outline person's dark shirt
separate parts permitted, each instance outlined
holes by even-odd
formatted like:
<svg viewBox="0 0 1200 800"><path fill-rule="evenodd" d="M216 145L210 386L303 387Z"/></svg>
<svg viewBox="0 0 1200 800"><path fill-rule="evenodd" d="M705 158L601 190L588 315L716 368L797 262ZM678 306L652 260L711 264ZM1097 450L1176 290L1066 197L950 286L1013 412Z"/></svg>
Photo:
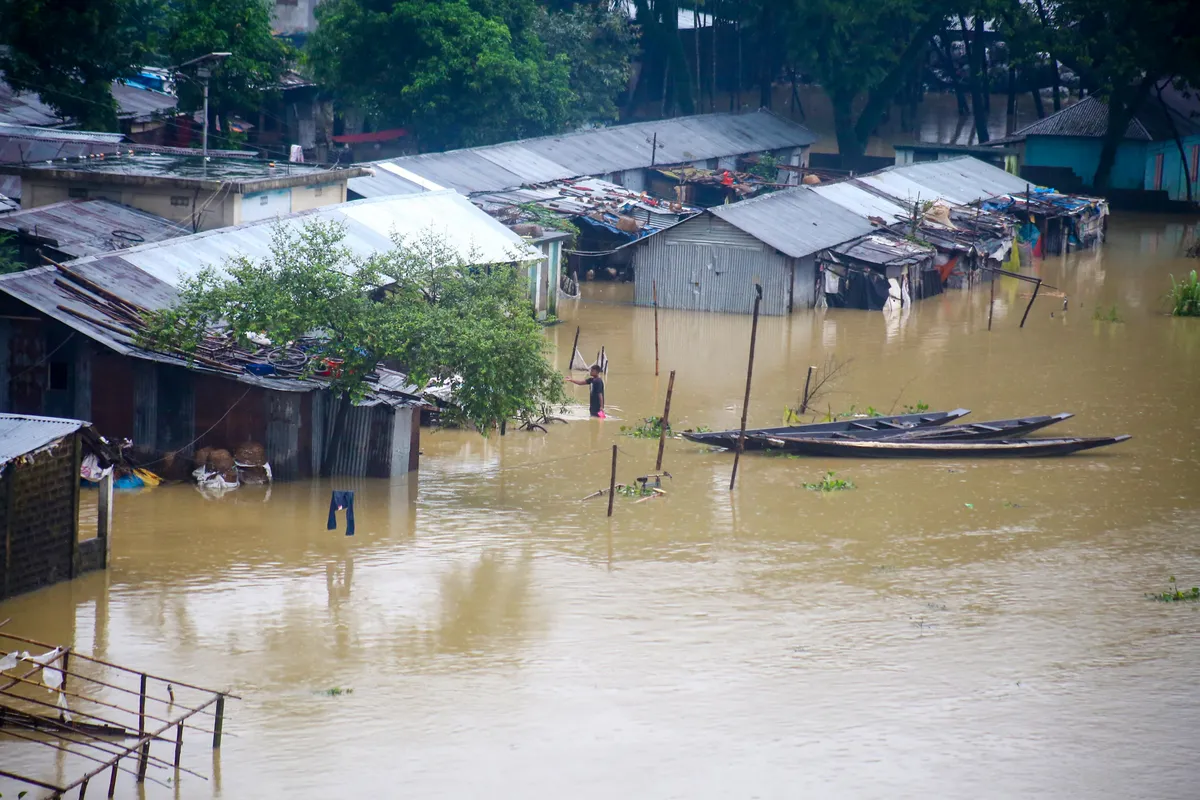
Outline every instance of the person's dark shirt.
<svg viewBox="0 0 1200 800"><path fill-rule="evenodd" d="M588 377L587 382L590 386L590 414L595 417L601 410L601 398L605 388L603 379L599 377Z"/></svg>

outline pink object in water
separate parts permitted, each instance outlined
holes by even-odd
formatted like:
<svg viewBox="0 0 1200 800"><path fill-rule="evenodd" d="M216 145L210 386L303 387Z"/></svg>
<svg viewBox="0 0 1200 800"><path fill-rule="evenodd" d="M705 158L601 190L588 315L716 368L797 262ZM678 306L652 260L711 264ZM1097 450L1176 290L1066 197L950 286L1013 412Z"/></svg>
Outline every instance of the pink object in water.
<svg viewBox="0 0 1200 800"><path fill-rule="evenodd" d="M599 419L605 419L606 415L604 411L600 410L597 415Z"/></svg>

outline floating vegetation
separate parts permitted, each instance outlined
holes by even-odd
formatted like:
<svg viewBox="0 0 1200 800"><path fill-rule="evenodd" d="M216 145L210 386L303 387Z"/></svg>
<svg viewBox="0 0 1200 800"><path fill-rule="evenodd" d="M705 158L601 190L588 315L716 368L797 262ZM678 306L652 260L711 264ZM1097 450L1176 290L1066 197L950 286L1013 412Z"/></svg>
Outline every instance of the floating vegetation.
<svg viewBox="0 0 1200 800"><path fill-rule="evenodd" d="M1200 601L1200 587L1192 587L1190 590L1186 589L1180 589L1177 584L1175 576L1170 576L1167 591L1155 594L1147 594L1146 597L1160 602Z"/></svg>
<svg viewBox="0 0 1200 800"><path fill-rule="evenodd" d="M910 414L923 413L930 410L930 405L922 401L919 401L915 404L906 404L902 406L905 414Z"/></svg>
<svg viewBox="0 0 1200 800"><path fill-rule="evenodd" d="M1124 321L1119 315L1117 306L1114 305L1107 309L1099 307L1093 312L1093 320L1114 323L1120 323Z"/></svg>
<svg viewBox="0 0 1200 800"><path fill-rule="evenodd" d="M1172 316L1200 316L1200 282L1196 270L1192 270L1188 278L1177 283L1173 275L1171 275L1171 289L1168 294L1168 299L1172 306Z"/></svg>
<svg viewBox="0 0 1200 800"><path fill-rule="evenodd" d="M317 691L316 694L321 696L334 697L353 694L354 688L332 687L331 688Z"/></svg>
<svg viewBox="0 0 1200 800"><path fill-rule="evenodd" d="M616 494L621 496L632 497L648 497L659 493L654 487L650 487L643 484L619 484L616 488Z"/></svg>
<svg viewBox="0 0 1200 800"><path fill-rule="evenodd" d="M804 488L814 491L829 492L847 490L855 488L855 484L848 480L837 478L835 471L829 471L818 483L806 483L802 484Z"/></svg>
<svg viewBox="0 0 1200 800"><path fill-rule="evenodd" d="M639 424L628 426L622 425L620 428L621 433L635 438L656 439L660 438L663 432L662 417L652 416L642 420ZM672 431L668 422L666 426L666 430L668 434Z"/></svg>

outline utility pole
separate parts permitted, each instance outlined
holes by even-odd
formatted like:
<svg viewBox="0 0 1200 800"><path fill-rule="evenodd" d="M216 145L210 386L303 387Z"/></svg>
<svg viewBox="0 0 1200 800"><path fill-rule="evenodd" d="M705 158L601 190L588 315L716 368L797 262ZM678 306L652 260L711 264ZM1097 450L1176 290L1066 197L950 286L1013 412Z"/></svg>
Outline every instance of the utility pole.
<svg viewBox="0 0 1200 800"><path fill-rule="evenodd" d="M201 83L203 95L202 157L205 164L208 158L209 102L209 81L212 76L214 68L223 60L230 57L233 53L227 52L213 52L190 60L176 67L173 71L188 78L193 77L182 73L185 68L194 66L196 70L194 79Z"/></svg>

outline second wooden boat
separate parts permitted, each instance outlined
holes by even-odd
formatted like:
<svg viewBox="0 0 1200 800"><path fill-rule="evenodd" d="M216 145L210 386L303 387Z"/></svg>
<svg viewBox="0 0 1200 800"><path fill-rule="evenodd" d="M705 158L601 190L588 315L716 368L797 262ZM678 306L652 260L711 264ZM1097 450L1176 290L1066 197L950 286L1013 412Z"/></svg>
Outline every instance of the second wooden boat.
<svg viewBox="0 0 1200 800"><path fill-rule="evenodd" d="M871 440L839 440L827 438L795 439L790 452L799 455L825 457L871 458L996 458L1061 456L1115 444L1128 440L1130 436L1084 438L1080 437L943 441L932 441L893 439Z"/></svg>

